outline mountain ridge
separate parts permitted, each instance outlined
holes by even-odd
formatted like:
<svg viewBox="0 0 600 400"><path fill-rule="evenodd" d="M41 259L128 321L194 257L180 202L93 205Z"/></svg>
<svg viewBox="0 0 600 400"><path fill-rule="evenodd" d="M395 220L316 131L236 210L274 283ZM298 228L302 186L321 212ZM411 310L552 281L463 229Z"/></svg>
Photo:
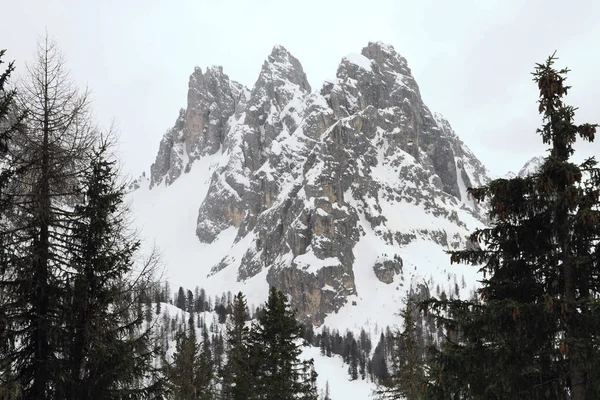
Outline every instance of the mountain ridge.
<svg viewBox="0 0 600 400"><path fill-rule="evenodd" d="M220 67L196 68L190 78L187 109L182 109L174 125L162 138L148 185L134 193L134 210L142 200L152 199L158 207L162 194L182 189L168 189L186 177L187 185L203 186L194 199L188 202L186 216L196 221L194 232L189 232L192 225L186 218L185 242L199 255L199 249L213 253L223 245L220 260L198 267L185 260L188 269L201 269L204 280L245 287L260 279L288 293L301 318L318 325L344 308L357 307L372 292L406 294L415 279L439 280L449 262L439 263L445 250L467 246L467 233L484 222L480 207L467 196L466 188L487 182L486 170L440 114L433 114L421 99L419 89L406 60L387 44L371 42L359 54L343 57L333 80L326 81L320 91L312 91L300 62L281 46L275 46L263 66L253 89L248 89L229 78ZM435 248L435 262L423 260L423 254L408 254L414 248ZM136 220L149 224L152 216L141 212ZM178 207L177 200L169 200L162 208ZM184 235L174 227L167 229L173 235ZM167 257L168 269L174 269L172 257ZM404 275L410 276L410 284L404 286ZM165 236L157 226L154 233ZM477 274L470 273L472 285ZM166 239L173 247L181 246Z"/></svg>

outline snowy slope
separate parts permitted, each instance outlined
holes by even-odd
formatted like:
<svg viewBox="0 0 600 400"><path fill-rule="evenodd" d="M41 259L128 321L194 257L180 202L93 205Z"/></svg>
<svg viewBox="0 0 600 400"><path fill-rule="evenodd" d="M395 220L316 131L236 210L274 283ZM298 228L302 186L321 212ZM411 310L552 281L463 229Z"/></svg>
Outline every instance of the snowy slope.
<svg viewBox="0 0 600 400"><path fill-rule="evenodd" d="M372 394L376 387L375 383L369 380L359 380L351 381L348 374L348 364L343 363L341 356L335 354L331 357L323 356L319 348L306 345L302 347L301 359L313 359L315 368L318 374L317 380L318 394L323 394L328 383L331 399L349 399L364 400L372 398ZM177 320L178 329L187 329L187 322L190 316L187 312L181 310L169 303L161 303L161 315L154 315L152 323L158 328L167 321ZM214 335L220 333L225 336L226 324L217 324L218 316L213 312L203 312L196 315L196 318L200 318L209 326L213 323L215 330L210 333ZM168 332L166 346L166 357L168 361L172 361L172 356L175 349L174 332ZM196 326L196 337L202 341L202 330ZM167 325L171 325L170 321Z"/></svg>
<svg viewBox="0 0 600 400"><path fill-rule="evenodd" d="M235 244L236 230L232 227L222 232L212 244L201 243L195 235L198 207L205 198L213 171L222 162L228 158L220 153L203 158L194 164L189 173L183 175L169 186L159 185L150 190L147 186L141 186L130 198L133 217L141 236L144 252L148 255L154 248L159 252L166 280L175 288L181 286L187 289L192 289L196 286L203 287L213 296L229 291L236 293L243 290L248 299L248 303L257 305L265 301L268 290L268 284L263 276L251 282L238 282L236 275L232 269L207 279L211 267L227 256L236 257L236 248L241 249L238 253L245 250L242 243Z"/></svg>
<svg viewBox="0 0 600 400"><path fill-rule="evenodd" d="M271 284L286 292L302 318L315 324L356 331L363 327L373 331L400 323L397 314L410 292L420 286L454 295L468 296L478 278L474 268L451 266L446 251L465 247L468 233L483 224L480 209L467 194L467 188L487 182L486 171L441 115L433 113L422 103L417 85L404 58L383 43L371 43L360 53L343 57L335 79L325 83L320 92L312 92L299 62L281 46L276 46L264 65L255 86L249 90L230 80L221 69L213 68L203 74L198 67L191 78L187 110L182 110L177 125L163 137L151 179L130 194L135 222L143 239L146 253L155 245L161 253L167 279L174 288L202 286L211 295L242 290L251 306L264 302Z"/></svg>
<svg viewBox="0 0 600 400"><path fill-rule="evenodd" d="M320 394L324 393L326 385L329 382L329 388L330 398L333 400L341 399L339 400L349 399L364 400L373 398L372 393L377 388L373 382L364 380L349 380L348 371L348 365L342 362L342 358L338 355L331 357L327 357L320 354L319 348L315 347L305 347L301 357L308 359L314 359L315 370L318 372L317 383Z"/></svg>

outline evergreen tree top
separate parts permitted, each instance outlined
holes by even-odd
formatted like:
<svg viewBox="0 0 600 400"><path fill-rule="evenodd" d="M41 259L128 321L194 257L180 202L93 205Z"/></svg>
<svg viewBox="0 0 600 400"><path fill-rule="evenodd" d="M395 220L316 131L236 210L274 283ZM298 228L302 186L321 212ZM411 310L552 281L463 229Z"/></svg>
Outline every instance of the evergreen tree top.
<svg viewBox="0 0 600 400"><path fill-rule="evenodd" d="M599 398L600 389L597 384L600 374L598 346L600 339L597 328L600 324L600 302L600 256L597 245L600 241L600 172L593 157L578 165L571 160L577 138L594 141L597 124L574 124L575 108L565 103L564 98L571 88L565 84L569 69L554 69L556 57L554 53L543 63L537 64L532 76L539 90L538 112L542 115L542 126L538 131L544 144L549 145L549 153L539 171L525 177L493 180L482 187L467 189L474 198L489 204L490 226L475 230L470 237L472 244L468 249L449 252L452 263L469 263L479 268L483 275L476 299L466 300L428 299L419 305L423 311L431 309L445 332L445 343L430 349L429 376L429 394L431 398L521 398Z"/></svg>

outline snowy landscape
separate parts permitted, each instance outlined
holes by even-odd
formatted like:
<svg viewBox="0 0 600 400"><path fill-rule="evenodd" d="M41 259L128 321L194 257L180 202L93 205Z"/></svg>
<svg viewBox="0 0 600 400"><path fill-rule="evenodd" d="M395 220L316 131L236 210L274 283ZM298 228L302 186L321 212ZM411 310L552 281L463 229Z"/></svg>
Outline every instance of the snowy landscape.
<svg viewBox="0 0 600 400"><path fill-rule="evenodd" d="M592 50L600 36L600 3L520 2L516 1L435 3L380 0L364 2L185 2L14 2L0 6L0 220L0 400L150 399L155 400L369 400L522 399L583 400L600 398L600 169L595 158L600 117L597 105L599 59Z"/></svg>
<svg viewBox="0 0 600 400"><path fill-rule="evenodd" d="M174 289L192 290L198 286L205 289L208 296L244 292L251 309L265 302L269 286L279 283L268 274L274 269L294 269L310 278L299 277L291 284L305 286L298 299L283 286L303 321L313 321L316 334L323 326L358 335L363 328L376 340L386 328L402 329L400 313L408 298L424 290L462 298L472 296L480 278L475 267L451 265L447 251L465 247L469 233L485 224L484 208L467 195L467 187L488 182L487 172L440 114L432 114L419 97L419 90L404 59L390 46L380 42L367 45L362 54L373 54L373 61L360 53L343 57L335 80L327 81L319 92L301 87L306 80L300 63L281 46L276 46L264 64L254 88L248 90L230 79L220 67L197 68L190 78L187 108L181 111L175 127L166 132L150 176L145 175L136 180L129 195L135 223L147 252L158 248L166 278ZM349 380L348 367L339 356L324 357L316 347L304 348L303 355L314 358L320 392L328 381L332 398L369 398L377 386L372 380ZM332 209L355 222L349 227L357 238L346 237L336 232L318 232L303 221L333 220ZM318 322L309 314L305 292L335 299L336 307L318 305L330 311ZM447 151L453 170L444 183L436 172L442 152ZM373 267L400 261L384 283L376 274ZM342 248L352 256L319 248L325 243L350 241L354 244ZM349 285L333 278L327 268L343 268L352 277ZM295 252L295 236L313 236L301 252ZM277 241L276 253L253 265L270 246L268 240ZM521 176L535 170L537 164L531 162L520 172ZM281 205L300 202L293 214ZM229 94L233 93L235 104L221 103ZM340 154L350 154L349 160L339 159ZM258 139L258 148L250 148L250 144ZM331 147L342 138L341 148ZM357 121L370 128L356 128ZM278 231L277 237L271 237L268 231ZM418 142L432 143L419 148ZM243 271L253 269L249 276Z"/></svg>

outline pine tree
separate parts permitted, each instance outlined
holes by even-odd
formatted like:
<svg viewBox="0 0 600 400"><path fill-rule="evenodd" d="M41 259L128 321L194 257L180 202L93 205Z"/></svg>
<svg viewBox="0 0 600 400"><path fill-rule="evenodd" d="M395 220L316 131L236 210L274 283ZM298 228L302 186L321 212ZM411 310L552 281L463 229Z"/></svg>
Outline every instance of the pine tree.
<svg viewBox="0 0 600 400"><path fill-rule="evenodd" d="M254 388L249 398L253 399L276 400L309 399L314 400L318 398L316 387L316 372L314 371L313 360L301 361L299 357L301 352L299 343L300 327L295 318L295 313L290 310L285 297L283 293L271 286L265 310L259 318L258 324L254 324L250 333L250 361L254 375Z"/></svg>
<svg viewBox="0 0 600 400"><path fill-rule="evenodd" d="M471 236L473 248L452 253L451 262L464 262L479 266L484 275L478 298L466 301L433 299L422 304L423 311L433 310L446 331L446 342L440 350L431 348L431 384L428 389L430 398L481 398L574 399L599 398L598 383L598 347L600 316L597 312L600 289L598 242L600 235L599 195L600 173L593 158L578 165L570 161L577 136L589 141L594 140L597 125L574 125L574 108L563 103L563 98L571 87L564 85L568 69L554 70L555 57L551 56L544 64L538 64L534 73L534 79L540 91L539 112L543 115L544 125L538 130L544 143L550 145L549 154L539 171L526 177L494 180L483 187L468 190L477 201L489 200L491 227L477 230Z"/></svg>
<svg viewBox="0 0 600 400"><path fill-rule="evenodd" d="M64 289L65 343L62 352L60 371L57 387L57 398L74 399L92 399L129 398L146 398L157 395L160 391L159 385L150 385L153 359L155 353L150 331L143 329L145 314L132 311L133 304L143 305L150 286L152 264L146 264L132 277L135 257L140 245L139 241L131 238L126 223L127 211L124 207L125 186L116 184L118 179L114 161L108 158L109 143L103 140L92 153L90 167L85 173L81 183L82 199L74 208L71 240L67 252L70 256L69 270L65 271L67 282ZM130 284L134 277L136 285Z"/></svg>
<svg viewBox="0 0 600 400"><path fill-rule="evenodd" d="M325 390L323 398L323 400L331 400L330 393L330 389L329 382L327 379L326 383Z"/></svg>
<svg viewBox="0 0 600 400"><path fill-rule="evenodd" d="M349 374L351 380L357 380L359 372L358 368L359 354L358 346L356 340L352 339L350 346L349 359Z"/></svg>
<svg viewBox="0 0 600 400"><path fill-rule="evenodd" d="M191 290L188 290L187 292L186 305L186 311L190 312L188 313L193 313L194 311L194 298L193 294Z"/></svg>
<svg viewBox="0 0 600 400"><path fill-rule="evenodd" d="M21 124L25 118L25 114L16 108L16 97L17 93L15 89L9 88L9 80L15 68L14 62L10 62L5 70L0 75L0 153L5 164L0 172L0 187L3 187L10 175L11 171L9 160L5 158L8 151L8 143L15 134L22 128ZM6 62L2 60L7 50L0 50L0 65ZM7 199L0 199L4 201Z"/></svg>
<svg viewBox="0 0 600 400"><path fill-rule="evenodd" d="M389 377L389 372L387 360L387 351L386 340L383 332L382 332L378 343L375 348L372 359L372 368L373 374L376 378L382 382L385 382Z"/></svg>
<svg viewBox="0 0 600 400"><path fill-rule="evenodd" d="M197 304L196 311L198 312L202 312L207 311L207 306L206 293L205 291L202 287L199 291L199 294L196 299Z"/></svg>
<svg viewBox="0 0 600 400"><path fill-rule="evenodd" d="M60 53L55 44L47 39L39 43L37 59L28 69L29 75L14 98L17 102L8 120L0 116L0 133L8 127L10 134L7 141L0 140L0 147L9 162L4 163L0 188L0 249L0 396L37 399L122 398L150 397L149 385L156 377L149 375L152 355L147 346L150 332L140 330L143 319L132 318L131 310L135 311L141 288L128 280L133 265L130 257L138 245L128 240L126 232L119 223L123 190L112 186L117 175L92 150L99 136L91 121L86 93L80 94L70 81ZM21 122L17 110L25 110L25 116ZM7 75L2 75L0 81L5 82Z"/></svg>

